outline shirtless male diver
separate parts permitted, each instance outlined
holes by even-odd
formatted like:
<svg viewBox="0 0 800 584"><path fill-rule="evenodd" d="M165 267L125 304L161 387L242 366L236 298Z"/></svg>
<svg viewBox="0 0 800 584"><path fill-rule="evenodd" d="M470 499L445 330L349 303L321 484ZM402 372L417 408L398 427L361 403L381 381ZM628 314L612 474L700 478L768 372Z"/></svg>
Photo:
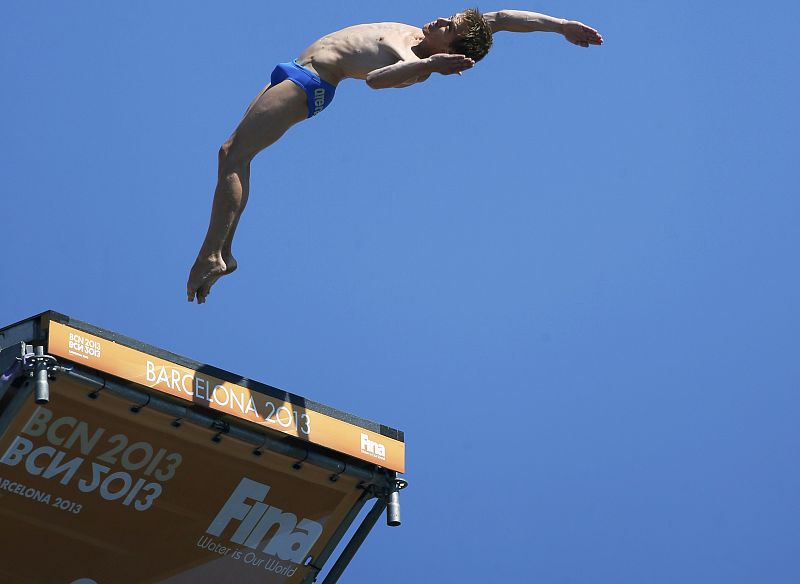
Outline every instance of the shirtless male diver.
<svg viewBox="0 0 800 584"><path fill-rule="evenodd" d="M597 31L581 23L526 11L504 10L482 14L470 8L449 18L440 18L419 28L405 24L385 22L352 26L322 37L303 51L295 61L278 65L272 73L270 82L248 107L241 122L219 151L218 177L207 234L189 276L187 287L188 300L204 303L214 282L234 271L238 265L232 254L232 239L249 194L250 163L255 155L275 142L293 125L322 111L332 101L337 83L346 78L362 79L373 89L406 87L427 80L433 72L445 75L460 74L486 55L492 43L492 35L499 31L522 32L558 32L573 44L584 47L603 44L602 37Z"/></svg>

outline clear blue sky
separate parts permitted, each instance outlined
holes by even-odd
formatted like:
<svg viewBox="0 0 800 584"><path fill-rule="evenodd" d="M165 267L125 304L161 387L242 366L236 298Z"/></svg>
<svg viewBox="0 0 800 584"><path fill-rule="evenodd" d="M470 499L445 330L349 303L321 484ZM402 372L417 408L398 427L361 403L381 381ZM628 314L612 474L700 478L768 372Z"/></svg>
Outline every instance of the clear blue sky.
<svg viewBox="0 0 800 584"><path fill-rule="evenodd" d="M394 530L379 524L344 580L358 584L380 570L385 584L523 582L563 584L792 583L800 582L800 425L800 318L798 160L797 2L578 2L480 6L483 10L518 7L581 20L603 32L605 46L580 50L553 34L498 35L492 54L460 78L438 77L410 89L373 91L360 81L344 81L330 109L293 129L253 164L252 195L234 246L241 270L217 286L203 307L185 302L185 279L208 224L218 148L277 62L290 60L318 36L356 22L391 20L420 24L463 7L450 1L346 2L15 2L6 6L0 29L2 229L5 258L0 296L0 325L50 308L406 431L409 488L403 495L404 526Z"/></svg>

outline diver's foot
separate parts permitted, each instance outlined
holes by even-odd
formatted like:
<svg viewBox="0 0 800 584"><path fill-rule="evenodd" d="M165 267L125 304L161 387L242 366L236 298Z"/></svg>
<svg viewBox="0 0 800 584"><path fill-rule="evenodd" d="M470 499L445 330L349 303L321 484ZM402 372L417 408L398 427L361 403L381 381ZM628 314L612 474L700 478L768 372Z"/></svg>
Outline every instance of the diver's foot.
<svg viewBox="0 0 800 584"><path fill-rule="evenodd" d="M191 302L196 299L198 304L204 303L212 287L218 279L233 272L237 266L236 260L231 256L227 262L218 255L214 255L204 258L198 258L190 271L189 279L187 283L187 293L188 301Z"/></svg>

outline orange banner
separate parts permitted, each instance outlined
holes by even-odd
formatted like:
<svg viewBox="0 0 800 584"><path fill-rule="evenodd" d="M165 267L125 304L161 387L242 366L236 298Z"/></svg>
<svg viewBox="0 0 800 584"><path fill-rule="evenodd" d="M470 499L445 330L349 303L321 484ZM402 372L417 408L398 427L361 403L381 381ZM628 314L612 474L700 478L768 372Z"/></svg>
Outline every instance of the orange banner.
<svg viewBox="0 0 800 584"><path fill-rule="evenodd" d="M329 480L330 472L307 464L297 471L292 466L293 460L268 451L254 457L251 446L228 437L217 443L211 441L209 430L188 424L173 428L167 415L147 409L132 415L126 401L110 394L89 401L86 388L71 380L60 379L51 383L51 403L39 407L28 399L0 438L0 521L6 528L0 572L0 582L28 583L137 584L149 583L194 584L225 582L272 584L297 584L305 578L309 568L363 492L355 479L343 475L336 483Z"/></svg>
<svg viewBox="0 0 800 584"><path fill-rule="evenodd" d="M398 472L404 473L405 443L334 418L209 375L56 322L51 321L49 332L49 353L122 378L147 387L311 442Z"/></svg>

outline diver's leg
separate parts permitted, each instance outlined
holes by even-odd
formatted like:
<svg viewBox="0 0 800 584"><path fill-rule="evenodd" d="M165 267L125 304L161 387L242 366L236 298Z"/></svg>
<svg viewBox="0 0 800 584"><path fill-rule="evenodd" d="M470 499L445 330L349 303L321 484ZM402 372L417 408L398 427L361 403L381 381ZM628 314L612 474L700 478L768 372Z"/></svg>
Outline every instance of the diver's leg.
<svg viewBox="0 0 800 584"><path fill-rule="evenodd" d="M232 239L241 214L246 205L249 194L250 163L257 153L274 143L293 125L306 118L308 114L307 96L303 90L288 79L276 85L265 89L250 106L241 122L229 139L224 143L219 152L218 180L213 201L210 221L207 233L187 282L187 295L190 302L196 298L198 303L203 303L213 284L221 277L232 272L236 267L236 261L231 252Z"/></svg>

